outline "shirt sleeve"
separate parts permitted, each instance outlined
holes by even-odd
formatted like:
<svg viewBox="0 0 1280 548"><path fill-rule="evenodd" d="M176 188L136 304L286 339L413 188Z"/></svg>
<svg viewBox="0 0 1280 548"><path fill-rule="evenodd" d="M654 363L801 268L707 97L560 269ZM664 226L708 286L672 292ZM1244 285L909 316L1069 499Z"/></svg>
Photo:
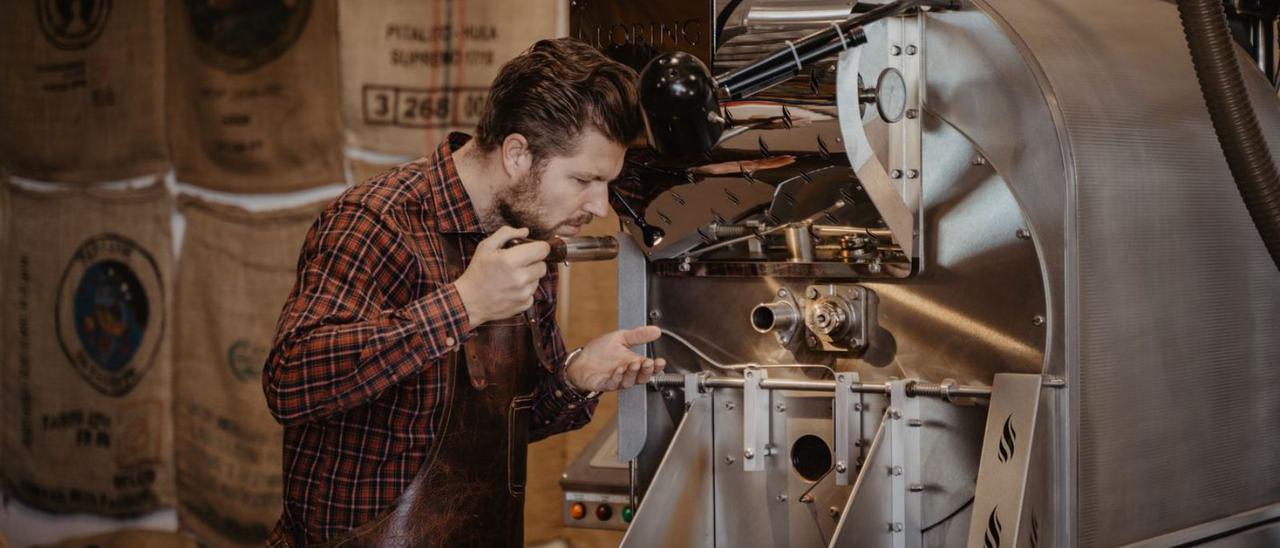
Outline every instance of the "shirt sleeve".
<svg viewBox="0 0 1280 548"><path fill-rule="evenodd" d="M543 340L537 342L549 350L546 354L554 369L550 371L542 367L537 367L540 377L535 393L532 412L533 423L530 429L530 442L540 440L555 434L575 430L589 423L598 402L598 398L587 398L569 385L564 374L567 354L560 329L552 312L545 324L547 328L543 330ZM555 284L554 276L550 283Z"/></svg>
<svg viewBox="0 0 1280 548"><path fill-rule="evenodd" d="M301 252L297 282L282 311L272 349L263 370L265 396L274 417L283 424L303 423L342 413L375 398L409 376L418 373L458 347L473 334L461 299L453 283L438 283L421 297L400 306L390 304L410 291L422 267L407 247L411 242L376 214L360 205L347 203L325 213L312 228Z"/></svg>

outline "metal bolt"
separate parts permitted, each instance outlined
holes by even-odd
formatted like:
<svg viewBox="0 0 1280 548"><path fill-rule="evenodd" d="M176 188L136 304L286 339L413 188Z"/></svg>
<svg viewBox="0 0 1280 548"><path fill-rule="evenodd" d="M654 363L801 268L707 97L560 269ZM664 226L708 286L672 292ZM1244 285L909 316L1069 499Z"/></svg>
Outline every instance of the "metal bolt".
<svg viewBox="0 0 1280 548"><path fill-rule="evenodd" d="M866 445L867 445L865 440L863 439L858 439L854 441L855 448L856 447L862 447Z"/></svg>
<svg viewBox="0 0 1280 548"><path fill-rule="evenodd" d="M726 465L730 465L734 464L735 460L731 455L727 455L724 457L724 461Z"/></svg>
<svg viewBox="0 0 1280 548"><path fill-rule="evenodd" d="M890 475L895 476L901 476L903 473L903 468L900 466L893 466L890 471Z"/></svg>
<svg viewBox="0 0 1280 548"><path fill-rule="evenodd" d="M781 503L782 502L786 502L788 499L788 495L786 494L779 494L776 496L776 500Z"/></svg>
<svg viewBox="0 0 1280 548"><path fill-rule="evenodd" d="M907 171L907 178L910 179L914 179L918 178L919 174L919 170L911 169Z"/></svg>
<svg viewBox="0 0 1280 548"><path fill-rule="evenodd" d="M907 423L909 427L920 427L923 425L923 421L920 419L908 419Z"/></svg>
<svg viewBox="0 0 1280 548"><path fill-rule="evenodd" d="M907 109L905 113L906 117L909 119L914 119L918 117L918 111L915 109Z"/></svg>
<svg viewBox="0 0 1280 548"><path fill-rule="evenodd" d="M897 45L893 45L890 49L890 54L893 56L897 56L901 55L902 51L901 47Z"/></svg>
<svg viewBox="0 0 1280 548"><path fill-rule="evenodd" d="M816 336L810 334L808 335L807 336L807 341L810 346L818 346L819 342Z"/></svg>
<svg viewBox="0 0 1280 548"><path fill-rule="evenodd" d="M810 299L816 299L819 297L819 293L818 289L814 287L809 287L806 292L806 296Z"/></svg>
<svg viewBox="0 0 1280 548"><path fill-rule="evenodd" d="M858 466L862 466L865 462L865 457L860 456L856 458L856 463Z"/></svg>
<svg viewBox="0 0 1280 548"><path fill-rule="evenodd" d="M789 291L785 288L780 288L777 293L779 297L785 298L789 296Z"/></svg>
<svg viewBox="0 0 1280 548"><path fill-rule="evenodd" d="M725 401L724 406L725 409L731 411L735 408L735 405L733 401Z"/></svg>
<svg viewBox="0 0 1280 548"><path fill-rule="evenodd" d="M848 470L846 464L842 461L837 462L835 468L838 473L844 473Z"/></svg>
<svg viewBox="0 0 1280 548"><path fill-rule="evenodd" d="M899 533L903 531L903 524L899 522L894 522L892 525L892 529L895 533Z"/></svg>
<svg viewBox="0 0 1280 548"><path fill-rule="evenodd" d="M1033 317L1032 322L1033 326L1037 326L1037 327L1045 325L1045 318L1041 315L1037 315Z"/></svg>
<svg viewBox="0 0 1280 548"><path fill-rule="evenodd" d="M917 46L913 45L908 45L906 49L907 56L908 55L915 55L918 51L918 50Z"/></svg>
<svg viewBox="0 0 1280 548"><path fill-rule="evenodd" d="M920 492L924 490L924 485L917 483L913 483L908 486L910 492Z"/></svg>
<svg viewBox="0 0 1280 548"><path fill-rule="evenodd" d="M986 165L988 161L982 156L976 156L971 160L971 164L975 166L979 166Z"/></svg>
<svg viewBox="0 0 1280 548"><path fill-rule="evenodd" d="M749 460L754 458L754 453L752 449L750 448L744 448L744 455L743 453L744 458Z"/></svg>
<svg viewBox="0 0 1280 548"><path fill-rule="evenodd" d="M681 262L678 267L679 271L683 272L687 272L690 271L691 265L687 262Z"/></svg>
<svg viewBox="0 0 1280 548"><path fill-rule="evenodd" d="M840 513L840 509L835 506L831 506L828 510L829 515L834 519L839 517Z"/></svg>
<svg viewBox="0 0 1280 548"><path fill-rule="evenodd" d="M896 409L891 408L888 412L891 419L896 420L901 419L901 412Z"/></svg>
<svg viewBox="0 0 1280 548"><path fill-rule="evenodd" d="M674 389L667 389L663 391L663 397L666 399L674 399L676 395Z"/></svg>
<svg viewBox="0 0 1280 548"><path fill-rule="evenodd" d="M896 169L894 169L890 171L891 178L895 179L899 179L901 178L903 174L902 170Z"/></svg>
<svg viewBox="0 0 1280 548"><path fill-rule="evenodd" d="M1020 228L1016 230L1015 234L1018 239L1027 240L1031 239L1032 236L1029 230L1025 228Z"/></svg>
<svg viewBox="0 0 1280 548"><path fill-rule="evenodd" d="M787 408L786 404L780 402L775 405L775 408L778 413L785 413Z"/></svg>
<svg viewBox="0 0 1280 548"><path fill-rule="evenodd" d="M861 412L865 409L864 408L863 404L859 403L855 403L853 406L853 410L856 412ZM852 385L851 388L852 390Z"/></svg>
<svg viewBox="0 0 1280 548"><path fill-rule="evenodd" d="M660 310L655 309L648 312L648 317L651 319L656 320L662 317Z"/></svg>

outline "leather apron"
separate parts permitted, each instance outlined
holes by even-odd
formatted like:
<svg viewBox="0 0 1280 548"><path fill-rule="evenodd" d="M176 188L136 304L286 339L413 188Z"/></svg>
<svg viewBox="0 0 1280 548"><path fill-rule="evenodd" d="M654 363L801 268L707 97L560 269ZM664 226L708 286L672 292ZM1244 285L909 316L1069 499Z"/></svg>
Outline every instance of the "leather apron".
<svg viewBox="0 0 1280 548"><path fill-rule="evenodd" d="M526 313L477 327L475 336L445 359L446 409L444 426L434 440L426 461L407 488L382 515L327 544L341 547L499 546L518 547L523 545L523 512L528 438L536 377L535 360L549 368L536 341L541 330L533 308ZM446 237L443 245L450 277L455 279L462 274L461 240L451 241Z"/></svg>

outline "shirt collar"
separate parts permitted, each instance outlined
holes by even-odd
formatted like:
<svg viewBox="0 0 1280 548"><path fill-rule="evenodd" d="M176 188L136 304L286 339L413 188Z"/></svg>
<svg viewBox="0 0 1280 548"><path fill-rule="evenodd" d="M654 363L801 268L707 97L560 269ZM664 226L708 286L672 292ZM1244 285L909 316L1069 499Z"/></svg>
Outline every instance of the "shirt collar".
<svg viewBox="0 0 1280 548"><path fill-rule="evenodd" d="M478 216L462 182L453 159L453 153L471 139L469 135L459 132L452 132L445 141L441 143L426 165L431 171L432 186L431 191L438 231L442 233L468 233L481 234L485 233Z"/></svg>

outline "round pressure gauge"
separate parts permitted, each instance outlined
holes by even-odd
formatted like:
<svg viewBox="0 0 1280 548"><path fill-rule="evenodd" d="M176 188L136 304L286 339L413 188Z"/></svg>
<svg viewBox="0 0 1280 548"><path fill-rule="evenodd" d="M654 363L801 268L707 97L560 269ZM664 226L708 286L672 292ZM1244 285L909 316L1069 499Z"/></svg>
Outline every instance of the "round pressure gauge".
<svg viewBox="0 0 1280 548"><path fill-rule="evenodd" d="M900 71L894 68L887 68L879 76L876 87L876 107L881 118L887 123L893 123L901 120L905 113L907 98L907 90L906 83Z"/></svg>

